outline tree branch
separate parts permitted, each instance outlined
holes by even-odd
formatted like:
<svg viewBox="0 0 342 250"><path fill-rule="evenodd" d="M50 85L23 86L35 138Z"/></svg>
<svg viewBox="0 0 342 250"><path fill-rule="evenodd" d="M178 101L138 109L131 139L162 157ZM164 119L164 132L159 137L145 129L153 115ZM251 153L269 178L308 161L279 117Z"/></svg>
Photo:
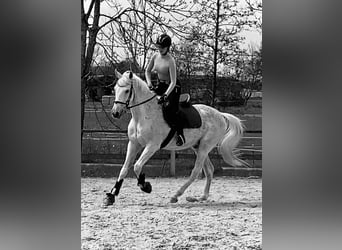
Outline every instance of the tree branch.
<svg viewBox="0 0 342 250"><path fill-rule="evenodd" d="M89 6L89 8L86 14L86 18L87 20L90 16L92 10L96 1L99 1L97 0L91 0L91 2ZM83 2L84 0L81 1Z"/></svg>

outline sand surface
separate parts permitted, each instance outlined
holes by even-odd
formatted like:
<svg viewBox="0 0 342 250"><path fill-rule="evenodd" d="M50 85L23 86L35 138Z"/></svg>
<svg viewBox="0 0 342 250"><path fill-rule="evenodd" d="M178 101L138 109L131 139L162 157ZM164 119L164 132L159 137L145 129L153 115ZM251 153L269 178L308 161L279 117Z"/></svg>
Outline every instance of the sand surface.
<svg viewBox="0 0 342 250"><path fill-rule="evenodd" d="M262 179L219 177L213 179L208 201L202 202L190 202L186 201L186 196L201 197L205 183L205 179L199 179L194 182L179 199L178 203L170 204L170 198L188 178L146 178L146 181L150 181L153 189L151 194L146 194L137 187L137 180L130 178L124 180L123 185L114 205L106 208L102 206L105 191L109 191L114 183L115 179L83 178L81 182L81 249L101 250L120 249L212 249L262 249Z"/></svg>

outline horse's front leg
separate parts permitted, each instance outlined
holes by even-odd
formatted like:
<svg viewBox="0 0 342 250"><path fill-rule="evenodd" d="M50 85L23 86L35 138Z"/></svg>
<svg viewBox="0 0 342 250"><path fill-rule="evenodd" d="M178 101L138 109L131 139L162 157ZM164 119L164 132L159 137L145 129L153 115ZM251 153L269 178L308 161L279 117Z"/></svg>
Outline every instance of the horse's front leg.
<svg viewBox="0 0 342 250"><path fill-rule="evenodd" d="M134 165L134 171L137 177L138 181L138 185L141 189L143 191L149 193L152 191L152 187L150 183L149 182L145 182L145 175L146 174L142 173L141 174L142 168L146 163L153 155L159 148L158 146L150 144L148 144L145 148L137 161Z"/></svg>
<svg viewBox="0 0 342 250"><path fill-rule="evenodd" d="M120 172L119 177L115 184L111 190L111 192L106 194L106 197L104 203L105 206L112 205L115 201L115 196L117 196L118 195L122 185L124 179L127 175L130 168L133 164L133 162L138 152L140 151L141 147L137 142L129 141L127 148L126 158Z"/></svg>

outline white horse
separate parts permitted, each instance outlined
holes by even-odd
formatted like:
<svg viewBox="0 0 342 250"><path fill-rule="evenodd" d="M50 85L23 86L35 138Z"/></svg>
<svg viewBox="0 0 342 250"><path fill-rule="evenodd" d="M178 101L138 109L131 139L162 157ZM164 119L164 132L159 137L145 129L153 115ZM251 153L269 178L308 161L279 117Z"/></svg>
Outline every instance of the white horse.
<svg viewBox="0 0 342 250"><path fill-rule="evenodd" d="M143 149L139 158L134 164L134 171L138 179L138 184L144 192L151 192L152 188L149 182L145 182L145 176L142 172L142 168L147 161L152 157L155 152L159 150L161 144L170 131L170 128L163 118L161 105L157 101L156 94L148 88L147 84L141 79L130 71L121 74L115 71L118 80L115 86L115 100L111 112L114 118L120 118L124 110L130 109L132 116L128 126L128 136L129 140L127 148L126 158L115 185L107 195L105 201L105 205L112 205L121 187L122 183L134 161L138 153ZM240 119L228 113L222 113L215 109L205 105L198 104L193 105L198 111L202 120L201 127L194 129L184 129L184 135L187 141L181 146L177 146L175 137L170 142L164 149L169 150L180 150L192 148L196 155L195 165L191 173L189 180L177 191L171 199L172 203L177 202L178 199L195 179L203 169L206 176L206 183L203 196L201 196L200 200L207 200L214 170L214 168L208 156L209 152L215 147L218 146L219 151L225 161L232 166L250 166L246 162L238 158L233 152L243 135L243 126Z"/></svg>

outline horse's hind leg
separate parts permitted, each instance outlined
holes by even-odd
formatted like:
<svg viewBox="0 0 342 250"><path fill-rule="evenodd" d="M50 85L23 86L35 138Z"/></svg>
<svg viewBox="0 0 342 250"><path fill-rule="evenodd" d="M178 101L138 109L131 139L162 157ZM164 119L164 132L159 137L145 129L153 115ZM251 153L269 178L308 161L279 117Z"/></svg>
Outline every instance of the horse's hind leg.
<svg viewBox="0 0 342 250"><path fill-rule="evenodd" d="M211 182L213 177L214 167L211 161L210 160L209 155L205 160L203 168L204 172L206 176L206 184L204 189L204 193L203 196L201 196L200 200L207 200L209 196L209 192L211 184Z"/></svg>
<svg viewBox="0 0 342 250"><path fill-rule="evenodd" d="M208 155L205 160L203 166L204 173L206 177L206 184L204 189L204 193L200 198L200 200L207 200L209 196L209 192L214 171L214 167ZM192 148L196 155L197 155L197 150L196 148ZM191 201L195 201L198 199L193 198L191 199L190 197Z"/></svg>
<svg viewBox="0 0 342 250"><path fill-rule="evenodd" d="M208 156L208 152L211 151L204 148L203 149L199 149L197 152L197 156L195 164L195 166L192 171L189 179L176 193L171 199L171 203L174 203L178 201L178 199L177 198L182 195L185 191L192 183L195 180L199 174L203 166L205 160Z"/></svg>

